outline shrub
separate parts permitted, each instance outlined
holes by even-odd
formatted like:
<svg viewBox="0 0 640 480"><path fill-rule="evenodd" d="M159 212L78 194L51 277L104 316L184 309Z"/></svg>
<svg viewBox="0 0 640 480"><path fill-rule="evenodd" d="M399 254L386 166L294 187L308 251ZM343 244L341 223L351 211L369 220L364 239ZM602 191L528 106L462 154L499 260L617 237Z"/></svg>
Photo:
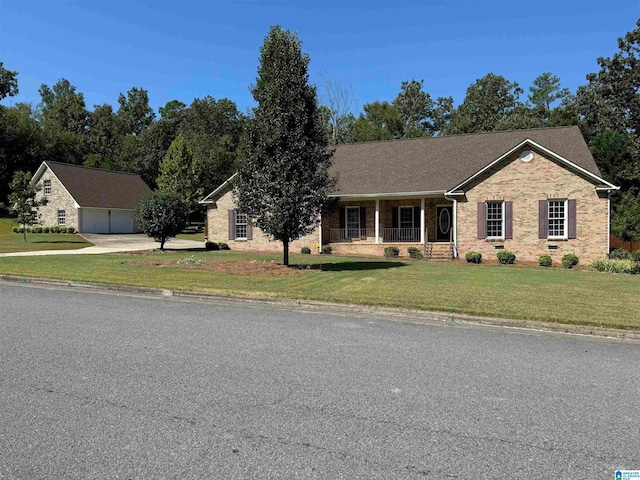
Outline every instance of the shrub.
<svg viewBox="0 0 640 480"><path fill-rule="evenodd" d="M60 227L58 226L54 226L50 227L50 232L53 233L59 233L60 229Z"/></svg>
<svg viewBox="0 0 640 480"><path fill-rule="evenodd" d="M552 257L549 255L541 255L539 258L539 266L546 267L551 267L552 265Z"/></svg>
<svg viewBox="0 0 640 480"><path fill-rule="evenodd" d="M218 242L218 244L220 248L220 250L230 250L230 248L228 244L224 242Z"/></svg>
<svg viewBox="0 0 640 480"><path fill-rule="evenodd" d="M422 259L423 257L423 253L421 249L417 247L408 247L407 251L410 257L410 258L417 259Z"/></svg>
<svg viewBox="0 0 640 480"><path fill-rule="evenodd" d="M311 249L309 247L305 246L301 248L301 254L311 254Z"/></svg>
<svg viewBox="0 0 640 480"><path fill-rule="evenodd" d="M38 226L33 228L33 232L37 234L41 234L43 232L43 228L40 226Z"/></svg>
<svg viewBox="0 0 640 480"><path fill-rule="evenodd" d="M60 228L60 233L66 234L68 230L67 231L67 227L63 226L61 227Z"/></svg>
<svg viewBox="0 0 640 480"><path fill-rule="evenodd" d="M631 259L636 262L640 262L640 250L637 250L631 254Z"/></svg>
<svg viewBox="0 0 640 480"><path fill-rule="evenodd" d="M482 254L478 252L472 251L466 253L465 258L468 263L480 264L482 261Z"/></svg>
<svg viewBox="0 0 640 480"><path fill-rule="evenodd" d="M322 248L322 254L324 254L328 255L332 254L332 246L330 245L324 245Z"/></svg>
<svg viewBox="0 0 640 480"><path fill-rule="evenodd" d="M209 241L206 241L205 244L205 249L209 251L216 251L220 250L220 247L218 243Z"/></svg>
<svg viewBox="0 0 640 480"><path fill-rule="evenodd" d="M196 258L192 255L191 257L184 258L178 261L177 263L180 264L201 264L203 263L202 260L198 259L194 259Z"/></svg>
<svg viewBox="0 0 640 480"><path fill-rule="evenodd" d="M562 267L566 269L571 269L571 268L579 263L579 260L577 256L573 254L567 254L562 257Z"/></svg>
<svg viewBox="0 0 640 480"><path fill-rule="evenodd" d="M626 260L630 259L630 255L629 254L625 249L622 248L618 248L613 250L609 253L609 259L620 260Z"/></svg>
<svg viewBox="0 0 640 480"><path fill-rule="evenodd" d="M626 274L640 274L640 264L631 260L618 260L606 258L604 259L599 259L594 261L590 264L591 268L599 272Z"/></svg>
<svg viewBox="0 0 640 480"><path fill-rule="evenodd" d="M74 234L75 232L75 228L71 226L68 226L67 229L67 233L70 234Z"/></svg>
<svg viewBox="0 0 640 480"><path fill-rule="evenodd" d="M25 228L23 227L19 227L18 229L18 233L22 234L25 233Z"/></svg>
<svg viewBox="0 0 640 480"><path fill-rule="evenodd" d="M384 252L384 257L387 258L397 258L399 255L399 250L398 248L393 246L388 246L390 247L385 247Z"/></svg>
<svg viewBox="0 0 640 480"><path fill-rule="evenodd" d="M506 250L502 250L498 252L497 253L497 257L500 264L513 264L515 261L516 257L514 253L510 251Z"/></svg>
<svg viewBox="0 0 640 480"><path fill-rule="evenodd" d="M13 233L20 233L19 231L19 227L15 226L12 229Z"/></svg>
<svg viewBox="0 0 640 480"><path fill-rule="evenodd" d="M49 233L50 231L50 227L45 226L42 231L44 232L42 233Z"/></svg>

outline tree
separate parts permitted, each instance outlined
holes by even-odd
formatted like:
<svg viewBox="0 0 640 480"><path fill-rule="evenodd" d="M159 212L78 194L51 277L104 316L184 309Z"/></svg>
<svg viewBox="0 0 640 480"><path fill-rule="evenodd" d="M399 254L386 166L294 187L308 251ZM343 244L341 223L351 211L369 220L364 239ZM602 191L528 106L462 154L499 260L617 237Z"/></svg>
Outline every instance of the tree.
<svg viewBox="0 0 640 480"><path fill-rule="evenodd" d="M164 246L168 239L174 237L184 229L187 223L188 208L182 198L177 194L171 192L157 191L142 199L135 209L135 216L141 229L150 237L154 238L155 241L160 243L160 249L164 251Z"/></svg>
<svg viewBox="0 0 640 480"><path fill-rule="evenodd" d="M148 92L144 88L133 87L127 92L127 96L121 93L118 98L119 107L118 114L124 125L126 134L137 135L150 126L155 118L155 114L149 105Z"/></svg>
<svg viewBox="0 0 640 480"><path fill-rule="evenodd" d="M434 134L434 126L431 120L434 115L435 104L428 93L422 90L423 84L423 80L417 81L412 79L411 82L405 81L402 82L401 90L393 102L393 105L399 114L403 124L403 138L412 138Z"/></svg>
<svg viewBox="0 0 640 480"><path fill-rule="evenodd" d="M529 88L530 93L528 97L533 106L542 108L547 111L551 111L551 104L557 100L562 100L570 95L569 89L560 87L560 79L550 72L545 72L533 80L532 84Z"/></svg>
<svg viewBox="0 0 640 480"><path fill-rule="evenodd" d="M115 114L111 105L107 104L94 106L94 111L89 114L88 129L85 137L86 149L88 156L83 165L114 170L120 170L118 163L124 132L123 125Z"/></svg>
<svg viewBox="0 0 640 480"><path fill-rule="evenodd" d="M310 56L302 53L301 43L296 34L283 30L278 26L272 26L262 46L257 80L251 91L257 103L234 190L239 209L246 213L262 231L283 243L283 264L289 265L289 242L312 232L318 223L321 210L335 183L328 171L333 153L329 148L317 103L315 88L309 84L308 65Z"/></svg>
<svg viewBox="0 0 640 480"><path fill-rule="evenodd" d="M611 232L623 241L631 241L640 237L640 203L636 197L626 194L623 198L611 222Z"/></svg>
<svg viewBox="0 0 640 480"><path fill-rule="evenodd" d="M322 75L326 97L326 103L325 107L327 111L326 119L329 126L330 144L335 145L341 143L346 133L345 128L348 128L349 122L349 112L353 99L353 91L351 87L344 87L332 81L326 76Z"/></svg>
<svg viewBox="0 0 640 480"><path fill-rule="evenodd" d="M387 102L382 102L377 101L363 105L364 114L361 114L354 124L353 130L354 142L389 140L396 138L401 138L403 134L403 124L399 113L395 107Z"/></svg>
<svg viewBox="0 0 640 480"><path fill-rule="evenodd" d="M507 118L510 112L520 104L519 98L523 91L516 82L510 82L501 76L489 73L468 87L464 101L452 114L450 123L447 129L447 133L470 133L494 131L499 123Z"/></svg>
<svg viewBox="0 0 640 480"><path fill-rule="evenodd" d="M186 104L180 101L176 100L172 100L167 102L164 107L159 107L159 112L162 119L168 121L173 121L178 120L186 108Z"/></svg>
<svg viewBox="0 0 640 480"><path fill-rule="evenodd" d="M14 96L18 94L18 85L17 78L18 72L8 70L3 67L3 62L0 62L0 100L1 100L9 96Z"/></svg>
<svg viewBox="0 0 640 480"><path fill-rule="evenodd" d="M43 124L54 128L60 131L78 135L84 134L87 126L88 115L83 93L76 93L76 87L70 84L69 80L62 78L51 88L44 84L42 84L39 90L42 99L41 108L41 117Z"/></svg>
<svg viewBox="0 0 640 480"><path fill-rule="evenodd" d="M204 190L199 188L200 167L191 150L182 136L178 136L171 144L160 166L159 175L157 180L158 188L163 191L176 193L184 200L188 207L190 213L196 210L198 204L198 200L203 197Z"/></svg>
<svg viewBox="0 0 640 480"><path fill-rule="evenodd" d="M26 227L36 223L38 213L37 208L48 203L45 198L40 200L36 199L37 193L40 189L39 186L30 184L32 176L29 172L17 171L13 174L13 179L10 185L11 193L9 196L9 209L16 217L16 222L20 224L24 227L23 235L26 243Z"/></svg>

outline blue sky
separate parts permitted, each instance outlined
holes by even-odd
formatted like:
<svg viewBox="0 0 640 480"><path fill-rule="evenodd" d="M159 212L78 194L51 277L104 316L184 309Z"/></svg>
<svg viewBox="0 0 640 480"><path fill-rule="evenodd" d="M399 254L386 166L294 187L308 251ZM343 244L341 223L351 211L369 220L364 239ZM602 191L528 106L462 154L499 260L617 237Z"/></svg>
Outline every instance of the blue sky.
<svg viewBox="0 0 640 480"><path fill-rule="evenodd" d="M363 104L377 100L393 101L403 80L424 79L424 88L432 97L452 95L456 105L463 100L467 86L490 71L517 82L527 91L532 80L542 72L551 71L572 91L585 82L585 74L599 70L595 59L617 52L617 38L634 28L640 13L640 1L540 1L532 2L459 0L394 2L373 0L365 2L334 1L312 2L279 0L175 1L62 1L0 0L0 59L6 68L19 71L19 96L4 101L5 106L17 102L40 102L38 89L42 82L50 86L65 77L84 94L88 109L103 103L117 104L118 94L136 86L148 89L152 108L156 109L174 98L187 103L206 95L234 100L242 112L254 104L248 87L255 81L259 50L272 24L297 32L311 58L310 77L322 96L322 75L353 91L353 112L359 112Z"/></svg>

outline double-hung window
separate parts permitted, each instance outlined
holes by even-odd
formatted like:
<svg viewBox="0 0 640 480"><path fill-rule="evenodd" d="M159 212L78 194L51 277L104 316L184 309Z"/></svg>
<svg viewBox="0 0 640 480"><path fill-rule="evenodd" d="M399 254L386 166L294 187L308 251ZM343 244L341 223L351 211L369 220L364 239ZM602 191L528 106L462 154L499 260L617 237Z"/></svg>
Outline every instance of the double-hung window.
<svg viewBox="0 0 640 480"><path fill-rule="evenodd" d="M44 180L43 182L43 186L44 194L47 195L51 195L52 191L52 189L51 180Z"/></svg>
<svg viewBox="0 0 640 480"><path fill-rule="evenodd" d="M504 238L504 202L500 201L490 201L486 203L486 234L487 238L493 238L500 239Z"/></svg>
<svg viewBox="0 0 640 480"><path fill-rule="evenodd" d="M58 225L62 226L66 225L66 214L65 210L58 210Z"/></svg>
<svg viewBox="0 0 640 480"><path fill-rule="evenodd" d="M242 213L236 209L235 213L236 217L235 218L235 227L236 231L235 234L235 238L241 240L247 240L247 227L248 221L247 214Z"/></svg>
<svg viewBox="0 0 640 480"><path fill-rule="evenodd" d="M548 238L553 239L567 239L567 200L548 200Z"/></svg>
<svg viewBox="0 0 640 480"><path fill-rule="evenodd" d="M360 206L347 206L345 210L346 218L346 238L360 238Z"/></svg>

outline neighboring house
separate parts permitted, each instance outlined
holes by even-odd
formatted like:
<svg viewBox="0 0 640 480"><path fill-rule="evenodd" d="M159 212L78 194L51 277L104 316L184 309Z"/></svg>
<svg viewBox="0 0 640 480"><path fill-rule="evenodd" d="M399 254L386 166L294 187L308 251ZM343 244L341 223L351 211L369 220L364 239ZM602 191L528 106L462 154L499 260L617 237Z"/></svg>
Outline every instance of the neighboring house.
<svg viewBox="0 0 640 480"><path fill-rule="evenodd" d="M334 253L381 256L386 246L398 246L401 256L407 256L407 247L414 246L423 249L428 258L451 258L474 250L492 260L499 249L512 250L520 260L537 261L540 255L549 253L557 264L565 253L575 253L583 262L603 257L609 252L609 233L610 193L620 188L603 179L581 134L578 127L560 127L338 145L333 158L332 174L338 176L338 184L331 196L339 198L338 211L321 219L321 224L314 234L294 242L291 251L300 246L332 245ZM273 242L252 226L246 216L236 210L231 190L233 181L232 177L200 202L208 206L207 236L213 240L231 240L237 250L273 250L281 248L279 242Z"/></svg>
<svg viewBox="0 0 640 480"><path fill-rule="evenodd" d="M37 195L48 200L47 204L38 208L38 223L44 226L53 226L57 225L72 226L82 233L134 233L140 231L134 219L133 212L135 206L143 197L152 192L139 175L79 166L70 164L47 161L41 164L32 179L32 184L38 184L41 188Z"/></svg>

